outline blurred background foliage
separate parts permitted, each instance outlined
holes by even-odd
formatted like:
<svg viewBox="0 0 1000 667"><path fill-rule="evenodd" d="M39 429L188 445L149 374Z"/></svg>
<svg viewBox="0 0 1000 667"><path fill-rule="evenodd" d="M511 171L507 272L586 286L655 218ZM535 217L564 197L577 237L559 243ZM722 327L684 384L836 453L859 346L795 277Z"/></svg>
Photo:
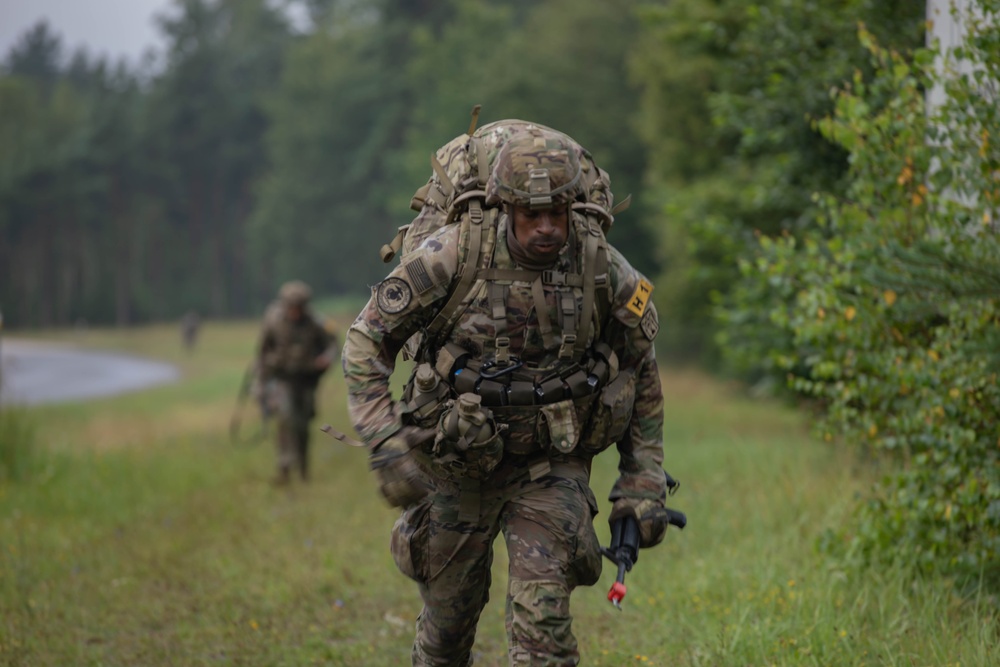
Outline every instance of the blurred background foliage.
<svg viewBox="0 0 1000 667"><path fill-rule="evenodd" d="M472 105L484 104L483 122L515 116L553 125L579 139L611 174L619 198L631 192L637 202L618 224L611 239L646 273L657 278L665 320L662 349L678 357L716 359L710 296L726 294L737 275L735 258L759 231L766 233L806 226L812 191L836 188L847 168L844 152L819 136L808 121L832 110L829 89L869 62L855 35L858 20L892 45L912 48L922 40L922 10L912 3L701 0L526 1L424 0L177 0L158 20L167 46L155 62L132 66L66 50L54 27L39 23L4 56L0 84L0 264L9 267L0 294L9 326L54 326L78 321L128 323L172 318L192 309L211 317L254 316L283 279L300 276L326 295L362 293L384 273L376 251L409 216L408 199L428 174L432 150L465 130Z"/></svg>
<svg viewBox="0 0 1000 667"><path fill-rule="evenodd" d="M695 361L820 409L819 433L897 463L852 535L830 537L855 555L911 555L924 564L984 568L999 561L1000 492L998 468L996 248L998 43L997 0L980 0L984 20L958 55L979 65L941 78L926 42L925 4L898 0L510 0L490 3L462 0L178 0L159 23L169 46L156 64L133 68L65 50L52 28L38 24L4 56L0 90L0 299L10 327L55 326L82 320L123 324L173 318L192 308L209 317L256 316L282 280L298 276L331 298L361 295L386 272L376 252L410 216L408 198L428 177L430 152L466 129L471 105L484 104L483 122L519 116L571 133L610 172L618 198L632 192L637 204L619 218L610 240L654 280L662 322L658 351L667 359ZM923 94L935 82L947 89L948 102L929 120Z"/></svg>

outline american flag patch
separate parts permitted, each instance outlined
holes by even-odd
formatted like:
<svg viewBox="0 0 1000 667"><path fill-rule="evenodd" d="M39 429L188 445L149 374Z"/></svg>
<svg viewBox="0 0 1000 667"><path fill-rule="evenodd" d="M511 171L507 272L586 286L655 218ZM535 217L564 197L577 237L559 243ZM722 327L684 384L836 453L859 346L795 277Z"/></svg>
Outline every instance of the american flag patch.
<svg viewBox="0 0 1000 667"><path fill-rule="evenodd" d="M405 267L410 283L418 294L423 294L432 288L434 284L427 270L422 257L418 257L406 263Z"/></svg>

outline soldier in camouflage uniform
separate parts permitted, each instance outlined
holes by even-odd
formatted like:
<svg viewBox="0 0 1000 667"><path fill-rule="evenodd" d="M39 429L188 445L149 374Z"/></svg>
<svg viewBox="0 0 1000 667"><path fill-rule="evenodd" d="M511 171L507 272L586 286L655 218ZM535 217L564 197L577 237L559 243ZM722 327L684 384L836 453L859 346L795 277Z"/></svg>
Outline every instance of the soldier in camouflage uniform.
<svg viewBox="0 0 1000 667"><path fill-rule="evenodd" d="M292 470L297 470L303 481L308 478L309 421L315 416L315 394L320 378L328 369L336 354L335 341L309 310L310 288L302 281L291 281L281 287L278 300L270 305L266 311L258 347L257 366L268 413L276 418L277 432L278 469L275 484L288 484Z"/></svg>
<svg viewBox="0 0 1000 667"><path fill-rule="evenodd" d="M463 667L470 665L478 616L488 600L494 540L502 531L510 559L506 617L510 665L577 665L580 657L571 627L568 598L575 587L595 584L601 572L601 556L592 521L598 506L589 485L592 456L617 442L620 476L611 492L612 518L633 514L639 522L643 547L662 541L666 525L648 516L665 502L662 443L662 396L652 341L657 331L657 314L648 298L653 286L605 241L601 225L611 215L586 192L580 147L561 133L523 122L500 140L482 200L470 196L457 224L446 224L429 235L373 291L372 298L349 330L343 357L352 421L367 444L383 496L404 510L392 530L392 553L399 569L418 584L424 606L417 620L413 665ZM388 384L398 354L413 334L420 334L416 369L399 403L392 400ZM432 184L443 191L452 165L437 165ZM425 205L441 206L425 188Z"/></svg>

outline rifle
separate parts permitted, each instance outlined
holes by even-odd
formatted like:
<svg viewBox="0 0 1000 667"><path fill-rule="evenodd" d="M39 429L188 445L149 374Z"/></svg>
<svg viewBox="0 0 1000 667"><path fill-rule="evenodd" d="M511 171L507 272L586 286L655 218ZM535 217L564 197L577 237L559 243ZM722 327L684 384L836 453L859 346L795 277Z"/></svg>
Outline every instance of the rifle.
<svg viewBox="0 0 1000 667"><path fill-rule="evenodd" d="M625 574L630 571L638 559L640 540L639 524L634 516L624 516L615 520L611 528L611 543L609 547L601 547L601 553L617 566L617 577L607 596L609 601L621 612L621 602L628 591L624 583ZM683 529L688 521L682 512L663 507L648 512L642 516L642 520L656 520ZM669 495L674 495L680 484L664 470Z"/></svg>

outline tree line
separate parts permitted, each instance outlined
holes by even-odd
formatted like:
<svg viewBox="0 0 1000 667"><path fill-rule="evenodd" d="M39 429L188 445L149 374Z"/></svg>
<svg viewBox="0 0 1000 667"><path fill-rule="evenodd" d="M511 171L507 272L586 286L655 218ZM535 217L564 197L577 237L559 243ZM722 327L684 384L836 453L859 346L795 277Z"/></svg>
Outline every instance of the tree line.
<svg viewBox="0 0 1000 667"><path fill-rule="evenodd" d="M12 326L53 326L76 321L130 323L171 318L192 309L214 318L256 314L283 279L304 278L321 294L363 293L384 271L376 251L409 217L409 196L428 178L430 152L468 127L471 106L484 104L484 120L522 116L567 130L594 151L623 192L640 190L646 150L629 123L639 88L623 74L629 42L639 29L635 0L596 3L511 1L506 3L312 0L291 3L297 14L266 0L178 0L157 20L167 46L154 63L131 66L78 52L68 55L54 28L41 23L25 34L4 58L0 89L0 261L6 275L0 286L0 305ZM632 221L616 236L649 272L656 270L642 225Z"/></svg>
<svg viewBox="0 0 1000 667"><path fill-rule="evenodd" d="M803 114L821 115L832 108L826 91L866 61L853 33L855 18L901 44L915 44L922 38L911 3L839 2L826 7L822 28L811 21L811 3L772 2L529 1L294 0L281 6L266 0L177 0L157 21L166 46L153 63L129 65L66 49L54 28L41 23L23 35L3 59L0 90L0 263L8 269L0 287L0 304L12 326L61 326L79 319L123 324L171 318L192 309L214 318L255 315L283 279L304 278L323 294L363 293L385 270L374 257L381 244L409 219L408 198L429 174L429 153L467 127L470 107L484 104L483 122L506 117L528 118L565 130L587 146L611 176L619 197L632 192L637 202L615 228L613 240L646 274L660 276L660 305L675 315L666 325L664 346L687 357L692 347L710 355L710 295L735 280L733 253L751 229L784 230L810 206L810 191L833 185L846 169L844 156L805 122ZM729 105L728 121L712 122L720 98ZM783 89L774 81L776 61L788 70ZM718 220L737 220L738 240ZM741 135L749 126L759 138L753 147ZM771 96L767 108L756 105L762 91Z"/></svg>

